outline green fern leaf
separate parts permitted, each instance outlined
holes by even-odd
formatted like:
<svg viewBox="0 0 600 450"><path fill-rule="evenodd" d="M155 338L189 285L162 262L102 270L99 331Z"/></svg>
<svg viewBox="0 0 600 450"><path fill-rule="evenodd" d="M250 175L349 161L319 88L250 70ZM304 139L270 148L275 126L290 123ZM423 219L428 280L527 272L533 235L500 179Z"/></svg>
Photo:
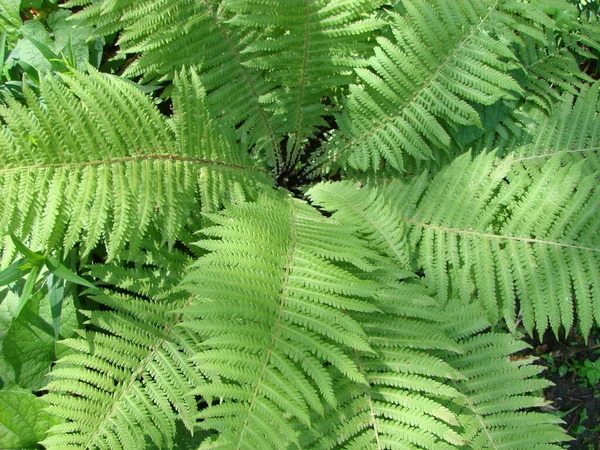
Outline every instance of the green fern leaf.
<svg viewBox="0 0 600 450"><path fill-rule="evenodd" d="M590 77L579 69L575 56L570 49L580 43L576 35L563 47L558 47L552 41L549 45L543 46L531 39L525 40L525 45L521 48L520 55L526 75L526 79L524 88L527 93L526 99L548 112L552 111L553 107L560 99L561 93L566 92L576 95L579 89L583 87L584 83L592 81Z"/></svg>
<svg viewBox="0 0 600 450"><path fill-rule="evenodd" d="M222 133L206 111L203 92L196 75L185 73L179 78L174 100L176 111L172 124L174 132L149 98L133 85L90 69L90 75L76 73L61 80L43 79L41 86L42 103L27 87L25 93L29 108L9 99L8 107L0 107L0 114L8 126L0 132L0 216L0 234L14 233L29 241L32 248L62 248L67 253L80 239L86 255L103 239L111 259L115 257L126 241L139 242L150 224L164 224L164 240L173 241L197 203L196 191L200 190L205 210L210 210L230 201L230 194L252 197L256 186L272 182L267 174L257 169L243 153L237 152L231 137ZM6 238L3 259L8 260L14 255ZM16 201L22 192L24 201ZM196 172L203 168L201 178Z"/></svg>
<svg viewBox="0 0 600 450"><path fill-rule="evenodd" d="M194 295L194 304L184 311L184 326L198 332L204 339L205 350L193 358L197 366L213 383L196 391L207 399L220 399L201 412L201 428L219 430L219 448L284 448L297 442L297 432L285 418L294 418L305 424L309 424L311 411L323 412L322 402L335 403L331 377L323 365L330 364L355 383L364 384L366 380L347 353L348 349L372 352L362 328L348 315L349 311L377 311L371 303L376 285L358 278L336 266L334 259L360 267L367 265L364 243L346 231L343 244L337 236L345 230L321 216L305 204L292 200L264 198L257 203L244 203L208 217L218 225L201 230L206 236L220 238L201 241L198 245L212 252L196 261L182 285ZM336 255L331 250L333 242L343 250Z"/></svg>
<svg viewBox="0 0 600 450"><path fill-rule="evenodd" d="M341 223L352 224L357 227L373 249L377 249L383 257L380 263L387 264L392 279L398 279L402 277L398 272L398 267L406 271L412 269L404 224L396 209L392 208L378 192L376 188L369 188L364 189L361 183L342 182L338 183L321 183L309 189L306 194L314 203L330 212L334 212L333 217ZM395 198L399 203L402 199Z"/></svg>
<svg viewBox="0 0 600 450"><path fill-rule="evenodd" d="M307 430L303 436L302 448L323 449L412 448L435 449L449 449L464 445L467 441L457 432L458 420L454 413L445 406L449 398L462 396L449 384L450 380L461 379L461 374L453 369L445 362L430 354L442 348L452 351L460 351L454 342L439 329L444 319L433 299L427 296L427 290L417 285L395 284L382 291L377 304L384 314L355 315L368 333L371 346L378 353L369 355L354 351L353 358L368 382L368 386L356 384L339 375L334 378L334 387L339 405L334 409L329 407L324 418L317 418L314 429Z"/></svg>
<svg viewBox="0 0 600 450"><path fill-rule="evenodd" d="M88 25L95 25L99 34L104 35L123 30L118 42L121 56L140 55L127 69L125 76L143 75L145 81L171 79L183 67L196 67L207 90L212 93L210 103L213 113L228 125L238 127L240 136L260 155L265 154L272 164L293 166L306 139L325 123L322 117L327 112L322 99L354 80L352 69L361 64L360 58L369 47L365 36L384 25L386 21L369 15L384 2L363 0L310 2L289 0L283 2L261 1L222 1L206 0L201 2L156 0L149 3L131 1L71 2L67 5L90 5L76 15ZM285 136L289 137L285 163L279 156L279 140ZM221 107L230 97L237 101L227 108Z"/></svg>
<svg viewBox="0 0 600 450"><path fill-rule="evenodd" d="M470 313L478 309L453 299L445 309L446 317L444 328L459 342L464 352L460 354L454 353L442 358L466 378L453 382L454 387L465 396L452 400L462 408L457 413L464 437L468 443L466 449L479 450L504 448L515 450L526 449L538 449L558 450L563 447L559 444L571 438L559 427L564 422L554 415L533 410L544 406L548 403L537 394L550 383L538 377L544 366L532 364L534 359L530 357L521 357L515 354L529 346L510 335L491 332L480 333L482 311L476 316L469 318Z"/></svg>
<svg viewBox="0 0 600 450"><path fill-rule="evenodd" d="M543 27L554 27L551 18L528 4L526 9L521 2L477 1L464 0L453 2L420 0L416 2L398 2L397 13L392 13L393 39L378 36L374 55L370 60L369 68L356 69L362 83L351 87L344 114L337 118L341 130L329 150L328 157L338 158L342 165L362 170L380 167L383 160L398 171L404 171L404 158L407 154L416 159L438 158L431 149L449 149L450 137L445 128L471 124L481 126L480 118L472 104L490 105L501 99L512 98L522 89L508 73L518 66L517 57L512 49L520 46L520 38L516 32L545 43Z"/></svg>
<svg viewBox="0 0 600 450"><path fill-rule="evenodd" d="M583 176L579 165L562 166L560 156L553 157L541 166L516 163L511 159L496 161L494 155L481 155L473 159L467 153L438 174L423 194L413 212L402 216L411 229L409 241L443 305L454 293L467 302L475 291L493 324L501 314L512 328L516 323L515 291L518 295L523 324L530 333L535 328L541 334L550 326L556 334L561 326L568 331L574 323L573 310L575 306L581 331L586 336L594 322L599 323L598 288L600 252L598 207L600 196L594 176ZM404 205L396 204L401 211Z"/></svg>
<svg viewBox="0 0 600 450"><path fill-rule="evenodd" d="M108 287L90 297L97 305L96 309L80 311L88 318L86 331L81 331L82 337L60 341L71 350L55 363L44 399L49 403L48 412L67 421L52 428L43 443L46 449L92 448L133 450L146 448L146 438L160 448L171 448L178 418L192 431L196 412L196 400L187 394L205 381L188 360L199 350L198 336L191 332L175 326L182 316L174 311L189 303L184 294L173 294L174 287L179 281L183 268L188 262L188 257L173 250L169 251L157 241L142 241L142 252L132 261L121 259L117 264L92 266L90 274L100 278L100 282ZM125 268L123 264L131 264L132 268Z"/></svg>
<svg viewBox="0 0 600 450"><path fill-rule="evenodd" d="M583 173L590 175L600 171L598 130L599 96L600 83L582 86L576 95L565 91L553 105L550 114L545 110L527 103L508 114L486 132L481 134L474 140L464 140L464 146L471 146L474 152L484 152L495 151L500 155L513 155L517 161L526 164L542 164L551 157L560 156L564 163L571 163L585 161L581 167Z"/></svg>
<svg viewBox="0 0 600 450"><path fill-rule="evenodd" d="M454 155L459 154L469 147L481 148L482 144L491 151L498 147L521 146L525 143L524 139L531 141L535 139L537 125L547 120L547 116L556 116L561 113L554 110L572 106L572 98L563 94L569 93L574 97L587 95L588 85L592 80L578 65L581 58L594 58L585 48L599 48L600 38L600 27L592 23L588 23L582 18L581 22L573 23L569 32L560 29L552 33L549 29L550 37L543 43L531 38L525 37L517 55L523 67L513 75L527 94L518 101L504 101L491 106L475 105L482 119L483 128L475 126L462 127L450 131L456 148ZM563 9L561 14L576 15L573 4L570 9ZM440 165L449 161L440 160ZM537 139L546 137L540 134Z"/></svg>
<svg viewBox="0 0 600 450"><path fill-rule="evenodd" d="M559 155L565 163L583 161L582 169L590 175L600 170L600 159L598 155L600 147L600 141L598 137L598 117L600 113L600 83L596 82L581 89L580 93L576 96L566 93L556 105L552 114L547 117L534 110L528 113L531 122L528 127L510 143L514 146L512 151L517 160L525 163L542 164L550 158ZM500 147L505 151L507 142Z"/></svg>
<svg viewBox="0 0 600 450"><path fill-rule="evenodd" d="M363 63L359 58L366 47L365 37L386 24L382 19L368 16L384 2L379 0L367 2L363 0L335 0L312 2L301 0L274 1L266 0L231 0L224 3L224 8L235 14L229 23L251 32L260 31L264 34L246 47L245 53L251 57L246 66L262 70L272 85L280 87L265 96L265 101L273 104L272 128L280 136L289 136L286 148L286 165L292 168L297 160L305 140L315 132L319 126L328 126L322 117L328 113L322 98L332 95L339 86L347 86L354 80L352 69Z"/></svg>

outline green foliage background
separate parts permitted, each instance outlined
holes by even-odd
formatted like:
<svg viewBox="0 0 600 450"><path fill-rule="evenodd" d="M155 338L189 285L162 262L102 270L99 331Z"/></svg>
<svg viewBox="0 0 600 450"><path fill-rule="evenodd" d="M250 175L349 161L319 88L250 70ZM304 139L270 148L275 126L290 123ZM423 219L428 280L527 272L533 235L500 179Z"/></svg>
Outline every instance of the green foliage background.
<svg viewBox="0 0 600 450"><path fill-rule="evenodd" d="M531 358L521 356L524 335L565 334L575 326L584 337L600 325L599 83L597 73L600 32L597 3L560 0L397 0L98 0L0 0L0 447L8 449L455 449L558 449L570 439L540 394L548 384Z"/></svg>

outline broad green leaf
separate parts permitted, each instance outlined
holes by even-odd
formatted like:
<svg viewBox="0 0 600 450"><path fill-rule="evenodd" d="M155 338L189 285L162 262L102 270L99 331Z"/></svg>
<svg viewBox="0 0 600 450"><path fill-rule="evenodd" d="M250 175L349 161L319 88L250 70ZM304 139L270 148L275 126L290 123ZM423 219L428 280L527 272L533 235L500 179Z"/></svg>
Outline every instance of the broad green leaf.
<svg viewBox="0 0 600 450"><path fill-rule="evenodd" d="M0 0L0 28L7 33L8 41L13 41L17 36L17 31L22 24L19 12L20 4L20 0Z"/></svg>
<svg viewBox="0 0 600 450"><path fill-rule="evenodd" d="M0 309L0 337L2 344L1 358L9 368L7 376L22 387L34 390L42 388L47 382L46 376L52 363L65 349L61 346L56 346L57 342L52 307L48 298L50 294L44 287L34 294L27 306L17 318L16 313L17 308L15 295L10 293ZM58 339L70 337L77 326L77 318L73 292L67 285L63 292L63 299L55 298L52 302L61 303L59 332Z"/></svg>
<svg viewBox="0 0 600 450"><path fill-rule="evenodd" d="M25 259L33 263L42 262L45 260L45 256L40 253L30 250L21 240L11 233L11 238L16 248L20 253L24 255Z"/></svg>
<svg viewBox="0 0 600 450"><path fill-rule="evenodd" d="M8 67L26 64L41 72L49 71L53 68L62 71L66 70L66 65L59 62L70 53L78 68L83 69L90 58L90 50L95 61L102 40L93 40L88 44L88 39L92 31L90 27L77 26L75 22L67 20L71 13L67 10L60 10L49 15L46 22L48 29L38 20L29 20L19 29L19 33L22 37L17 43L7 62Z"/></svg>
<svg viewBox="0 0 600 450"><path fill-rule="evenodd" d="M38 291L30 300L19 316L14 316L3 342L2 351L5 362L11 366L14 372L14 381L22 387L34 390L40 389L47 382L46 375L50 370L51 364L55 359L55 340L52 326L40 316L40 301L46 301L42 291Z"/></svg>
<svg viewBox="0 0 600 450"><path fill-rule="evenodd" d="M41 54L50 65L54 69L60 72L64 71L66 67L64 63L60 59L60 55L55 53L49 46L39 41L32 37L28 38L28 40Z"/></svg>
<svg viewBox="0 0 600 450"><path fill-rule="evenodd" d="M2 347L4 343L4 339L11 325L19 300L19 296L8 288L0 289L0 377L3 383L5 383L14 381L14 371L11 364L6 362L2 351Z"/></svg>
<svg viewBox="0 0 600 450"><path fill-rule="evenodd" d="M25 284L21 293L19 304L17 309L16 316L17 318L21 313L30 300L34 291L37 281L37 280L42 268L41 264L35 265L27 276Z"/></svg>
<svg viewBox="0 0 600 450"><path fill-rule="evenodd" d="M21 5L22 8L28 8L41 9L43 4L43 0L22 0Z"/></svg>
<svg viewBox="0 0 600 450"><path fill-rule="evenodd" d="M61 422L58 418L47 413L43 410L47 405L44 400L23 389L14 387L4 390L0 390L0 448L7 450L12 449L39 449L37 443L44 438L48 429Z"/></svg>
<svg viewBox="0 0 600 450"><path fill-rule="evenodd" d="M47 71L51 69L51 65L35 46L31 42L28 38L32 38L48 46L52 46L52 40L50 35L41 22L36 20L28 20L19 30L19 35L23 37L17 43L9 56L6 64L10 68L22 62L40 71Z"/></svg>
<svg viewBox="0 0 600 450"><path fill-rule="evenodd" d="M0 80L2 79L2 75L4 67L5 54L6 46L6 37L7 39L6 31L2 31L0 35Z"/></svg>
<svg viewBox="0 0 600 450"><path fill-rule="evenodd" d="M102 44L102 40L95 39L88 43L88 39L93 30L89 27L75 26L75 22L68 20L71 13L67 10L61 10L51 14L48 18L48 25L53 31L54 42L53 49L55 53L59 55L62 53L67 57L71 52L74 64L72 66L83 70L87 61L90 60L90 52L98 43Z"/></svg>
<svg viewBox="0 0 600 450"><path fill-rule="evenodd" d="M76 329L80 326L77 311L77 307L78 303L76 290L73 284L68 283L64 283L60 314L60 321L58 338L55 339L55 360L61 357L66 353L72 351L67 347L60 344L60 340L72 337ZM54 323L51 301L42 300L40 304L39 314L47 323ZM50 296L50 289L47 295Z"/></svg>

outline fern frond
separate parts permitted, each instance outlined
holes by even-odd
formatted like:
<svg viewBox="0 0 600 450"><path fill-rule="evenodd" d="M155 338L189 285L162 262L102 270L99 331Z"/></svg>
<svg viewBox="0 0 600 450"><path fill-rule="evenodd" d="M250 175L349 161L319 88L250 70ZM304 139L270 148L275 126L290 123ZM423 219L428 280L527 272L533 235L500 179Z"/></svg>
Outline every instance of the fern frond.
<svg viewBox="0 0 600 450"><path fill-rule="evenodd" d="M550 158L558 156L566 163L584 161L582 168L586 174L592 174L600 170L600 128L598 121L600 114L600 83L596 82L588 86L583 87L576 97L569 93L563 94L559 102L555 105L553 113L547 116L538 111L534 110L528 112L529 123L527 127L514 134L512 138L499 143L495 142L486 145L498 145L501 152L514 154L517 160L529 164L542 164Z"/></svg>
<svg viewBox="0 0 600 450"><path fill-rule="evenodd" d="M558 450L563 448L560 443L571 439L558 424L564 423L557 416L534 410L548 404L538 393L551 383L538 377L544 366L533 364L534 358L518 356L518 352L529 346L509 334L489 332L480 333L482 310L476 317L468 317L477 308L453 299L445 309L445 321L443 327L458 342L464 352L450 354L442 358L465 377L451 383L464 396L453 399L454 406L447 406L456 413L462 429L461 434L468 443L465 448L475 450L496 449L500 448L513 450L530 449Z"/></svg>
<svg viewBox="0 0 600 450"><path fill-rule="evenodd" d="M384 257L381 263L385 264L389 260L388 269L391 273L392 279L399 279L398 268L406 271L412 268L404 224L396 209L394 209L378 191L376 187L369 186L364 190L362 183L339 182L337 183L322 183L312 187L307 191L307 195L315 204L329 212L334 212L333 217L341 223L351 224L358 228L372 249L377 249ZM395 201L402 202L402 198Z"/></svg>
<svg viewBox="0 0 600 450"><path fill-rule="evenodd" d="M246 47L245 52L251 57L247 66L262 70L268 80L279 89L270 92L265 98L265 102L271 103L275 112L272 118L272 126L278 135L288 137L286 152L287 166L293 166L306 139L314 133L319 126L328 126L322 117L328 113L322 98L331 96L339 86L348 86L354 79L352 69L364 64L360 58L367 47L365 37L386 24L383 20L369 16L384 2L357 0L333 0L312 2L303 0L272 1L268 0L231 0L224 3L224 8L234 13L230 23L245 30L258 31L269 30Z"/></svg>
<svg viewBox="0 0 600 450"><path fill-rule="evenodd" d="M541 45L533 39L525 39L525 44L520 48L519 57L522 62L525 73L524 89L526 93L526 100L534 103L549 114L552 110L554 105L559 102L562 94L566 92L576 95L586 82L593 81L590 77L580 69L572 49L580 44L580 40L575 36L571 35L568 43L558 46L550 39L548 45Z"/></svg>
<svg viewBox="0 0 600 450"><path fill-rule="evenodd" d="M378 46L368 68L356 69L362 84L351 86L345 113L337 119L341 130L329 150L330 157L338 158L341 164L362 170L378 168L383 160L398 171L404 171L404 158L407 154L416 159L437 158L431 148L438 150L448 149L450 138L445 128L471 124L481 126L480 118L472 104L490 105L501 99L512 98L522 89L508 73L519 66L514 50L520 46L521 34L545 43L544 27L553 28L553 21L539 9L534 8L532 3L464 0L454 2L421 0L408 2L399 2L398 12L392 14L393 39L377 37Z"/></svg>
<svg viewBox="0 0 600 450"><path fill-rule="evenodd" d="M52 428L43 443L47 449L79 449L83 448L133 450L146 448L147 438L159 448L172 448L176 427L176 420L181 420L189 430L193 430L196 411L196 399L188 394L205 381L189 360L199 349L199 337L191 331L174 326L180 321L181 315L173 312L189 303L185 294L174 294L174 288L189 260L187 256L174 250L168 250L157 240L142 243L142 252L131 261L122 258L116 264L92 266L90 273L100 279L99 283L108 287L89 296L96 304L96 309L80 311L88 318L86 330L81 331L81 337L60 341L71 350L56 362L51 373L51 382L45 387L49 392L44 397L50 405L48 412L67 421Z"/></svg>
<svg viewBox="0 0 600 450"><path fill-rule="evenodd" d="M318 127L326 124L322 117L326 112L323 99L340 86L347 86L354 78L352 69L361 64L360 57L370 47L363 36L383 26L386 21L368 16L384 2L379 0L368 2L363 0L308 2L301 0L290 0L282 2L262 1L225 1L204 0L200 2L163 0L141 3L133 1L110 2L106 0L93 3L76 15L89 25L96 25L100 34L123 30L118 42L121 55L140 55L127 69L125 76L143 75L143 81L171 79L182 67L196 67L208 92L212 110L229 126L241 126L239 133L249 146L258 145L273 163L279 149L279 142L284 136L288 137L287 166L292 167L304 142ZM225 101L232 107L221 108Z"/></svg>
<svg viewBox="0 0 600 450"><path fill-rule="evenodd" d="M347 378L338 376L334 380L334 387L339 405L335 409L329 408L324 418L318 418L313 429L307 430L303 436L302 448L319 449L363 449L390 448L449 449L459 447L467 443L457 431L458 420L454 412L446 407L449 398L462 396L450 385L450 381L459 379L463 376L448 364L431 354L443 347L450 351L460 351L453 340L440 331L444 317L433 299L427 296L427 291L418 285L396 284L383 291L377 304L383 314L355 315L367 332L370 344L377 354L369 355L354 352L353 358L370 385L366 386L350 382Z"/></svg>
<svg viewBox="0 0 600 450"><path fill-rule="evenodd" d="M218 430L218 448L287 448L298 443L297 432L288 419L293 418L307 425L312 411L323 413L323 401L334 405L335 399L331 377L324 364L330 364L355 383L364 384L366 380L347 353L350 349L371 352L365 333L349 313L353 311L373 312L378 309L371 303L377 284L362 280L335 265L335 261L373 270L365 254L369 254L362 241L334 222L325 219L304 203L286 199L264 198L256 203L244 203L207 216L218 226L204 228L201 232L216 239L204 240L197 244L211 252L195 262L181 285L194 295L193 305L184 311L184 326L199 333L204 339L205 350L193 358L198 368L213 381L196 392L209 399L218 399L201 412L200 428Z"/></svg>
<svg viewBox="0 0 600 450"><path fill-rule="evenodd" d="M474 153L487 152L495 152L502 156L514 155L518 160L528 164L542 164L550 158L559 155L566 164L585 160L581 170L590 175L600 170L598 129L599 101L599 82L588 84L578 84L574 94L570 89L566 89L551 106L551 112L526 100L522 105L506 105L501 109L491 109L490 113L497 116L491 118L485 130L476 130L472 127L467 127L460 130L456 136L457 144L455 154L462 154L465 148L470 148Z"/></svg>
<svg viewBox="0 0 600 450"><path fill-rule="evenodd" d="M594 176L583 176L579 165L563 165L559 156L552 158L542 165L527 165L510 159L497 161L493 154L479 156L473 159L466 153L437 175L426 190L412 213L402 216L410 229L409 241L442 305L454 294L467 301L475 291L493 324L501 314L512 328L516 324L515 292L518 298L524 326L530 333L535 327L541 335L549 326L556 334L561 326L568 331L574 322L573 309L577 311L580 329L586 336L594 322L599 323L600 268L600 193ZM395 204L402 211L404 205Z"/></svg>
<svg viewBox="0 0 600 450"><path fill-rule="evenodd" d="M231 14L217 0L154 0L143 2L133 0L117 1L106 0L100 1L79 0L68 2L66 6L86 6L83 10L73 16L87 25L95 27L97 35L106 36L121 31L117 42L120 58L136 57L123 75L130 77L142 76L142 81L155 83L171 80L184 68L194 68L201 76L202 82L207 92L212 94L207 99L213 115L219 117L226 127L239 127L239 136L251 147L256 145L255 152L261 157L266 157L273 167L279 147L279 141L269 121L272 114L261 99L276 87L265 78L262 72L246 66L251 58L244 51L263 31L255 32L230 26Z"/></svg>
<svg viewBox="0 0 600 450"><path fill-rule="evenodd" d="M90 74L77 73L57 79L43 79L41 85L41 100L26 88L27 107L9 99L9 107L0 107L0 115L6 124L0 134L0 234L15 233L35 248L62 248L66 252L80 241L86 255L103 239L111 259L116 256L127 240L138 241L152 223L164 225L164 239L173 241L192 210L197 206L197 190L201 192L206 210L226 202L232 190L251 195L258 183L272 184L268 175L255 167L246 155L235 151L235 144L224 135L207 113L203 93L195 75L183 74L179 81L182 90L175 93L176 108L172 131L151 100L136 87L122 80L98 73L90 68ZM5 239L4 259L12 257L10 245ZM239 179L233 179L232 172L241 174ZM202 167L203 171L201 179L197 173Z"/></svg>
<svg viewBox="0 0 600 450"><path fill-rule="evenodd" d="M559 114L555 109L561 109L570 101L566 92L576 98L580 95L586 96L587 84L593 80L579 67L579 60L583 57L582 53L585 48L597 48L600 42L600 28L578 23L578 28L566 33L559 30L554 36L548 29L549 36L545 44L526 36L517 54L523 67L513 74L524 90L524 96L518 100L506 100L490 106L475 106L481 116L483 128L473 125L450 131L455 149L450 155L450 160L468 148L479 149L484 145L490 151L495 150L498 146L511 148L523 146L528 135L530 141L536 138L530 134L537 132L535 128L540 121L544 121L549 116ZM439 166L449 161L441 160Z"/></svg>

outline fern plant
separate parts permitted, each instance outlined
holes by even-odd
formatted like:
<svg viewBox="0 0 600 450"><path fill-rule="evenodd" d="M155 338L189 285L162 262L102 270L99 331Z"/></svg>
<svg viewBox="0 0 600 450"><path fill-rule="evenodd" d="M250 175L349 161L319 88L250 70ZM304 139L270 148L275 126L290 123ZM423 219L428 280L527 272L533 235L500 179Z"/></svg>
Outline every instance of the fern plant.
<svg viewBox="0 0 600 450"><path fill-rule="evenodd" d="M600 30L595 13L564 0L417 0L413 1L319 0L149 0L72 0L57 6L72 10L70 27L85 27L91 42L116 39L113 60L101 65L50 71L22 81L22 98L5 95L0 107L0 339L0 447L7 448L88 449L559 449L569 438L557 417L544 411L543 389L548 386L532 358L523 355L523 336L552 332L560 337L576 326L585 337L600 324L599 84L590 70L600 49ZM26 2L0 0L0 22L14 43Z"/></svg>

